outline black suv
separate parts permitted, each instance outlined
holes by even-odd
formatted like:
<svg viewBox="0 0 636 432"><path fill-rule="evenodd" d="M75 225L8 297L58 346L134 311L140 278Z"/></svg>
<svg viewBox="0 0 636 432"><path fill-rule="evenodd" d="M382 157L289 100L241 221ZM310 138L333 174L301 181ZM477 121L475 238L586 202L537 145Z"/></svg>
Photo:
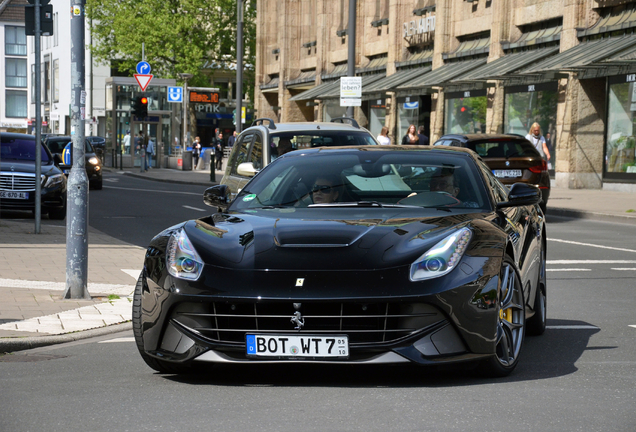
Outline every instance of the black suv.
<svg viewBox="0 0 636 432"><path fill-rule="evenodd" d="M85 162L86 171L89 181L89 185L90 189L94 189L101 190L103 185L102 176L102 162L96 153L89 140L85 139ZM59 155L63 159L63 152L65 148L72 140L70 136L52 136L45 139L45 144L54 155ZM68 173L65 169L65 174L69 174Z"/></svg>
<svg viewBox="0 0 636 432"><path fill-rule="evenodd" d="M36 170L35 162L36 156L36 141L33 135L2 132L0 136L0 208L4 210L35 210ZM62 161L50 153L47 147L40 143L38 146L41 152L41 210L43 214L48 213L50 219L64 220L66 214L66 178L57 165Z"/></svg>

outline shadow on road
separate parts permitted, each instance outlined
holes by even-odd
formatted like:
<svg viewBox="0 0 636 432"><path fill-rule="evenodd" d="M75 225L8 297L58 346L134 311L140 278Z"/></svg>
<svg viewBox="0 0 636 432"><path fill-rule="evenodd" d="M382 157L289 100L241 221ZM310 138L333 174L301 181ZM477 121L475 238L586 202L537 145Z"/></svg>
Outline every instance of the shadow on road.
<svg viewBox="0 0 636 432"><path fill-rule="evenodd" d="M408 364L376 366L366 365L307 365L281 364L279 365L235 365L201 366L206 370L187 375L166 375L165 379L186 384L203 385L297 387L388 387L392 388L409 387L447 387L475 385L492 382L493 378L485 378L480 375L479 366L474 364L440 367L420 367ZM578 370L575 364L588 348L590 337L601 330L583 321L559 320L548 320L548 326L562 327L557 329L547 329L543 336L525 338L520 362L515 371L508 377L493 380L499 383L540 380L563 376L574 373ZM564 329L563 326L589 326L590 328Z"/></svg>

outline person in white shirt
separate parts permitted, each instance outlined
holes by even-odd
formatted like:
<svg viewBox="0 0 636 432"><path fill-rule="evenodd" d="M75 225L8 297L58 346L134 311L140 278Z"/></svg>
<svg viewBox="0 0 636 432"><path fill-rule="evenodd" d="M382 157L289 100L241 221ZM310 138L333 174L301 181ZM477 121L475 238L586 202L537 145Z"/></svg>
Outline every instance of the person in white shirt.
<svg viewBox="0 0 636 432"><path fill-rule="evenodd" d="M539 152L544 160L550 161L551 156L545 138L541 134L541 130L539 124L535 122L532 125L529 132L525 138L531 142Z"/></svg>
<svg viewBox="0 0 636 432"><path fill-rule="evenodd" d="M378 135L377 140L378 141L380 145L389 145L391 144L390 139L388 136L388 127L384 126L381 130L380 134Z"/></svg>

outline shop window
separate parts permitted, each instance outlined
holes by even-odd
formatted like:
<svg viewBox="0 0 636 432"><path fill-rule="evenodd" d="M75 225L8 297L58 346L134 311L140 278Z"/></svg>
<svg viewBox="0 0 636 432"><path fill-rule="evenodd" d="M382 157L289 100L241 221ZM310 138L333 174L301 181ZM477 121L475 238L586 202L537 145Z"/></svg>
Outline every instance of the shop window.
<svg viewBox="0 0 636 432"><path fill-rule="evenodd" d="M445 134L454 133L460 134L479 133L486 133L486 117L487 99L485 95L485 91L473 91L469 92L449 93L447 96L445 112Z"/></svg>
<svg viewBox="0 0 636 432"><path fill-rule="evenodd" d="M636 178L636 115L636 86L634 82L627 82L624 75L620 83L614 77L610 78L608 112L605 165L605 172L610 173L632 173ZM628 79L636 77L627 75Z"/></svg>

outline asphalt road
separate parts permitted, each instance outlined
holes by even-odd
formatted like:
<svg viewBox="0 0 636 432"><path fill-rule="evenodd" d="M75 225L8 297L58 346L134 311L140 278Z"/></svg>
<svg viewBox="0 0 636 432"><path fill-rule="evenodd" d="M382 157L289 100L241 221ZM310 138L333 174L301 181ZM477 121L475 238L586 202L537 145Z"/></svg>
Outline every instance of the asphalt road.
<svg viewBox="0 0 636 432"><path fill-rule="evenodd" d="M437 370L411 367L291 366L216 367L192 376L158 375L145 365L138 354L130 332L0 356L0 431L179 431L184 430L417 431L636 431L636 283L636 226L552 218L548 217L548 328L543 336L526 338L519 366L509 378L493 380L480 378L473 371L461 369ZM188 186L188 195L179 186L148 182L124 177L107 184L98 200L91 194L91 226L144 247L154 233L171 224L203 213L183 206L202 208L201 192Z"/></svg>

